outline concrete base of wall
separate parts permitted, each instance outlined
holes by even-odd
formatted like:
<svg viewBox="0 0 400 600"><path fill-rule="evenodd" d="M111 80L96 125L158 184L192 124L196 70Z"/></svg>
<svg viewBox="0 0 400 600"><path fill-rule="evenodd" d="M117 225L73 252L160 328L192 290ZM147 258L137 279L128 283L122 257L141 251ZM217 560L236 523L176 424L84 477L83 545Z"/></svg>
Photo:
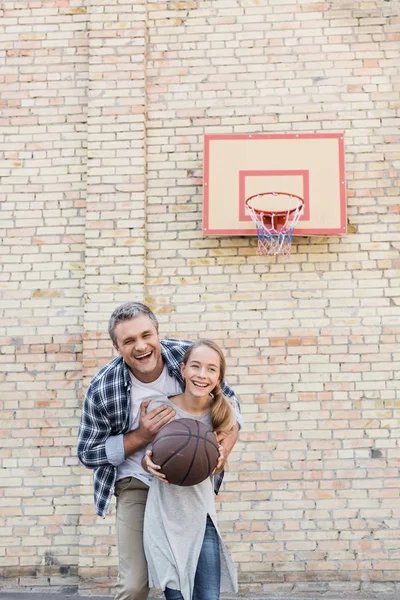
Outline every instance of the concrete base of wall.
<svg viewBox="0 0 400 600"><path fill-rule="evenodd" d="M376 584L366 583L362 584L354 582L342 583L311 583L293 584L289 590L286 586L274 586L274 589L267 589L262 593L255 594L223 595L223 600L294 600L399 600L400 594L400 583L390 583ZM52 589L43 587L27 590L22 592L11 589L4 589L0 594L0 600L83 600L88 597L92 600L112 600L113 596L109 596L110 590L105 591L104 595L99 594L99 588L93 588L93 596L88 589L84 595L79 594L78 588L66 588ZM165 598L163 594L151 594L148 600Z"/></svg>

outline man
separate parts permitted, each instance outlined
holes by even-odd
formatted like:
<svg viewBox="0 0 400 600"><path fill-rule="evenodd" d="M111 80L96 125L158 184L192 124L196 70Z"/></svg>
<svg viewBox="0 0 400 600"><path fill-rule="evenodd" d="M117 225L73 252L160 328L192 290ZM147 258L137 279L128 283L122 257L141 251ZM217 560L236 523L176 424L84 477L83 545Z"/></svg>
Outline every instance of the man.
<svg viewBox="0 0 400 600"><path fill-rule="evenodd" d="M164 425L174 418L175 411L164 405L146 414L148 403L158 395L171 396L182 393L183 381L180 370L181 361L186 349L194 342L179 340L160 340L157 319L150 309L142 303L130 302L119 306L112 314L109 323L109 335L119 355L99 371L90 384L85 398L81 420L78 443L78 457L85 466L94 469L94 495L97 514L104 518L113 493L117 498L116 529L119 560L119 573L116 600L144 600L148 597L147 567L143 547L143 520L148 488L151 477L142 467L141 463L146 447ZM235 444L238 433L238 423L221 443L225 459ZM241 425L239 405L232 389L224 382L222 392L230 398L236 410L237 420ZM222 481L222 475L215 477L215 490L217 493Z"/></svg>

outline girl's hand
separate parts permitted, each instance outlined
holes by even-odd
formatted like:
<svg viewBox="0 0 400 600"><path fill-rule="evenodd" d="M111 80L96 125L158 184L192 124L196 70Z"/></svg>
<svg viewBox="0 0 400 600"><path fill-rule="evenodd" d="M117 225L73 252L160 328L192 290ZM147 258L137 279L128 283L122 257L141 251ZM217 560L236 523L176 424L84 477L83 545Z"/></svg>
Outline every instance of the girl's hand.
<svg viewBox="0 0 400 600"><path fill-rule="evenodd" d="M216 467L212 473L212 475L213 475L222 471L225 465L226 459L223 447L220 443L218 446L219 454L218 462Z"/></svg>
<svg viewBox="0 0 400 600"><path fill-rule="evenodd" d="M222 443L227 437L229 433L230 432L216 432L217 441L220 443Z"/></svg>
<svg viewBox="0 0 400 600"><path fill-rule="evenodd" d="M152 462L151 458L152 456L152 450L147 450L142 460L142 465L145 470L150 474L158 479L164 483L170 485L166 478L164 474L160 472L161 467Z"/></svg>

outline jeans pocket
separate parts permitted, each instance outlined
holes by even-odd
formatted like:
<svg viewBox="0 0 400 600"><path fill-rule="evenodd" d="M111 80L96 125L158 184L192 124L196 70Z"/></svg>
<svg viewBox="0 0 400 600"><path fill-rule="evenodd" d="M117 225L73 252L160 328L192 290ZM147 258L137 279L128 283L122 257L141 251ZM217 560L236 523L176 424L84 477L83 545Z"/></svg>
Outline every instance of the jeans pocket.
<svg viewBox="0 0 400 600"><path fill-rule="evenodd" d="M115 487L114 491L114 495L117 497L124 491L129 487L133 478L131 477L126 477L117 481Z"/></svg>

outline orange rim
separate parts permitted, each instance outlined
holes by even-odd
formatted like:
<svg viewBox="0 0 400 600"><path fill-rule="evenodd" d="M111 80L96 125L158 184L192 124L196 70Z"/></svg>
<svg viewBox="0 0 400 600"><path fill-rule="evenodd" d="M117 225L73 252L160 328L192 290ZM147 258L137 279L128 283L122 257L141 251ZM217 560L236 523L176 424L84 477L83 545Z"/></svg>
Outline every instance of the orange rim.
<svg viewBox="0 0 400 600"><path fill-rule="evenodd" d="M293 213L304 205L304 199L294 194L282 192L266 192L262 193L253 195L246 199L245 204L258 215L281 217L284 217ZM255 198L262 196L268 196L266 195L280 196L288 196L296 199L300 202L294 208L278 212L259 209L255 207L249 205L249 201Z"/></svg>

